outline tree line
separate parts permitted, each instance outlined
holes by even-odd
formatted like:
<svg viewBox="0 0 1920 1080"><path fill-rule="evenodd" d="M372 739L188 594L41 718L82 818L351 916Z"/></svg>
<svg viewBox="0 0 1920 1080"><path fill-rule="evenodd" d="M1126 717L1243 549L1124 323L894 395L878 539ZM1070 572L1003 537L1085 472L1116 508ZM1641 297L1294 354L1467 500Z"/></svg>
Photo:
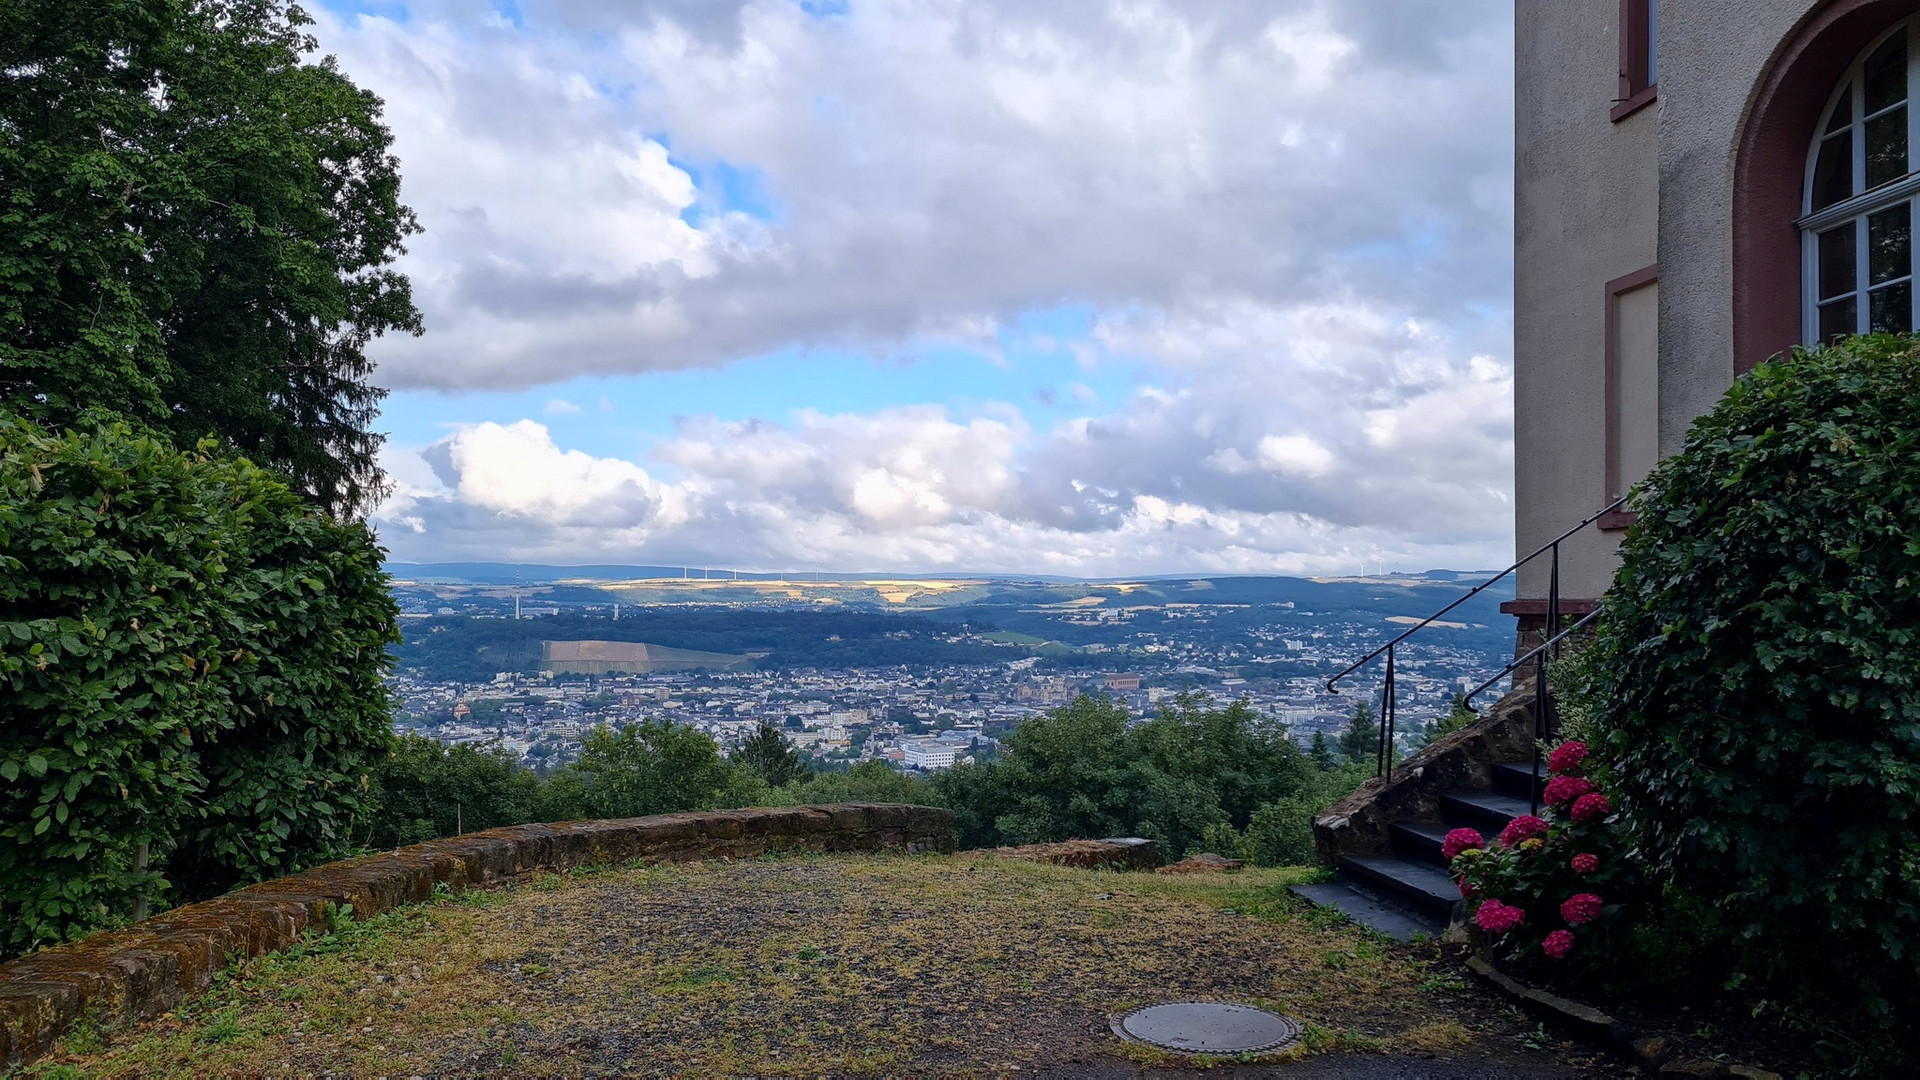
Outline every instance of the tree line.
<svg viewBox="0 0 1920 1080"><path fill-rule="evenodd" d="M1183 695L1153 717L1135 718L1110 699L1089 697L1018 723L993 760L965 763L924 777L872 760L835 772L815 772L770 724L728 754L697 728L657 721L588 731L576 762L536 776L501 748L444 744L409 734L371 772L379 808L363 824L363 844L375 850L502 825L756 805L791 805L854 801L908 802L951 808L962 847L986 847L1125 835L1153 838L1166 859L1205 849L1279 866L1312 861L1311 816L1371 775L1373 747L1365 711L1356 716L1357 734L1326 755L1302 751L1287 731L1240 701L1220 706L1199 695Z"/></svg>

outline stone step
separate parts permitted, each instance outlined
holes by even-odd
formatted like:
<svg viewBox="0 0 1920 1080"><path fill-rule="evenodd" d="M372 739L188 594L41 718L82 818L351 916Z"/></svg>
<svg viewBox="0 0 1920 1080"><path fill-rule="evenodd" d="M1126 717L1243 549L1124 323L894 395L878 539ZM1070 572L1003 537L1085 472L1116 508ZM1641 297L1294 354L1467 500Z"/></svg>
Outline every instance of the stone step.
<svg viewBox="0 0 1920 1080"><path fill-rule="evenodd" d="M1529 798L1490 792L1455 792L1443 794L1440 799L1442 813L1451 820L1458 820L1491 836L1495 835L1515 818L1530 813Z"/></svg>
<svg viewBox="0 0 1920 1080"><path fill-rule="evenodd" d="M1415 911L1388 902L1370 892L1345 881L1335 881L1326 883L1291 886L1289 891L1304 898L1322 908L1339 911L1354 922L1401 942L1412 941L1417 934L1437 938L1445 931L1445 922L1428 913Z"/></svg>
<svg viewBox="0 0 1920 1080"><path fill-rule="evenodd" d="M1413 861L1430 863L1444 868L1445 862L1440 856L1445 835L1453 827L1444 823L1409 821L1394 822L1390 827L1389 834L1394 852Z"/></svg>
<svg viewBox="0 0 1920 1080"><path fill-rule="evenodd" d="M1391 902L1402 904L1443 920L1450 915L1452 907L1461 897L1457 886L1444 870L1436 864L1387 855L1342 856L1338 862L1338 870L1344 879L1350 879L1355 886L1374 892Z"/></svg>
<svg viewBox="0 0 1920 1080"><path fill-rule="evenodd" d="M1544 762L1538 766L1537 772L1533 761L1498 763L1492 768L1492 787L1495 792L1526 799L1531 795L1530 778L1543 788L1548 776Z"/></svg>

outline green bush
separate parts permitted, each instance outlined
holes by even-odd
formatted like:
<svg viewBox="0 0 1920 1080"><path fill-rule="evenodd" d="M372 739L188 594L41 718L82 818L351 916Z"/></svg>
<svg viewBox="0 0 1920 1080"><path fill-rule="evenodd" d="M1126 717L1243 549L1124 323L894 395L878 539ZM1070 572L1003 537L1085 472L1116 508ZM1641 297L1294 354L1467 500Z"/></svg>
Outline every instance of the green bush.
<svg viewBox="0 0 1920 1080"><path fill-rule="evenodd" d="M379 549L364 526L340 524L317 512L276 477L246 462L181 452L115 425L53 436L23 419L0 419L0 717L0 952L20 952L126 916L137 901L205 895L349 852L354 824L368 807L366 767L389 743L386 646L398 639Z"/></svg>
<svg viewBox="0 0 1920 1080"><path fill-rule="evenodd" d="M368 847L383 850L447 836L508 825L577 817L578 811L542 818L548 785L505 750L461 744L448 745L415 733L398 738L391 753L375 762L371 771L373 792L379 804L365 832Z"/></svg>
<svg viewBox="0 0 1920 1080"><path fill-rule="evenodd" d="M1659 466L1647 481L1595 642L1597 708L1607 786L1619 793L1629 833L1653 874L1716 906L1771 975L1817 998L1859 1003L1888 1030L1916 1023L1916 949L1920 947L1920 563L1920 348L1908 337L1874 336L1779 357L1740 379L1715 410L1695 424L1682 451Z"/></svg>
<svg viewBox="0 0 1920 1080"><path fill-rule="evenodd" d="M1261 851L1298 850L1280 837L1280 814L1302 815L1297 804L1318 799L1316 810L1352 786L1321 800L1347 769L1323 772L1295 745L1283 726L1266 721L1242 701L1216 707L1203 695L1181 695L1158 715L1135 722L1120 705L1103 698L1083 697L1070 705L1021 721L995 761L949 769L931 781L943 804L955 810L957 836L966 847L1133 835L1153 838L1163 859L1210 847L1243 849L1245 831L1259 822Z"/></svg>
<svg viewBox="0 0 1920 1080"><path fill-rule="evenodd" d="M616 731L600 725L583 736L580 757L571 770L583 779L586 816L597 818L626 818L681 811L748 805L767 788L745 769L726 761L712 738L696 728L667 721L648 720Z"/></svg>

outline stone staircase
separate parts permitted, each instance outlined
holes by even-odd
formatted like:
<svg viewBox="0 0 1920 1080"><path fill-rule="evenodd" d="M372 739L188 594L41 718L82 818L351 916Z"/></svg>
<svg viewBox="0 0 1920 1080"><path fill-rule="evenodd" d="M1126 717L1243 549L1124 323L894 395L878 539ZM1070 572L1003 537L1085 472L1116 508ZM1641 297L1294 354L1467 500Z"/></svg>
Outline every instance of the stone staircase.
<svg viewBox="0 0 1920 1080"><path fill-rule="evenodd" d="M1333 882L1293 886L1290 891L1399 941L1410 941L1417 935L1439 937L1446 931L1460 894L1441 856L1442 839L1452 828L1471 827L1491 839L1515 817L1529 813L1531 783L1544 783L1544 770L1535 778L1530 742L1531 714L1515 693L1494 707L1489 717L1430 746L1396 768L1392 781L1373 780L1315 820L1316 843L1323 861L1337 872Z"/></svg>

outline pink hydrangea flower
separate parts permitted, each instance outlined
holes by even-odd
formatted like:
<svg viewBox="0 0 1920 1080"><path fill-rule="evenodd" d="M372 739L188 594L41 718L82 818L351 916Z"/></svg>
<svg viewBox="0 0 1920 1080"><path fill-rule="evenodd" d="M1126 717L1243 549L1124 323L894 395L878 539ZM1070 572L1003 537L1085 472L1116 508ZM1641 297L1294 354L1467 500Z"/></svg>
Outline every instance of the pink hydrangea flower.
<svg viewBox="0 0 1920 1080"><path fill-rule="evenodd" d="M1591 921L1599 916L1603 907L1603 899L1597 895L1590 893L1575 894L1560 906L1561 917L1571 926L1578 926Z"/></svg>
<svg viewBox="0 0 1920 1080"><path fill-rule="evenodd" d="M1548 767L1550 772L1559 775L1568 775L1576 772L1581 768L1589 754L1589 750L1584 742L1577 740L1570 740L1551 751L1548 758Z"/></svg>
<svg viewBox="0 0 1920 1080"><path fill-rule="evenodd" d="M1539 817L1531 815L1522 815L1512 820L1501 833L1500 840L1504 846L1513 847L1531 838L1544 835L1549 829L1548 823Z"/></svg>
<svg viewBox="0 0 1920 1080"><path fill-rule="evenodd" d="M1474 922L1481 930L1497 934L1504 933L1526 922L1524 910L1504 903L1497 899L1488 899L1479 905L1474 914Z"/></svg>
<svg viewBox="0 0 1920 1080"><path fill-rule="evenodd" d="M1470 898L1475 895L1477 891L1474 885L1463 877L1457 881L1459 892L1463 898Z"/></svg>
<svg viewBox="0 0 1920 1080"><path fill-rule="evenodd" d="M1585 795L1597 790L1592 781L1582 777L1566 776L1554 776L1545 786L1541 801L1550 806L1557 806L1572 802Z"/></svg>
<svg viewBox="0 0 1920 1080"><path fill-rule="evenodd" d="M1483 848L1485 841L1481 834L1476 830L1469 828L1460 828L1449 831L1444 838L1441 851L1444 859L1450 862L1463 851Z"/></svg>
<svg viewBox="0 0 1920 1080"><path fill-rule="evenodd" d="M1542 942L1542 949L1552 958L1557 960L1565 958L1573 949L1575 942L1574 934L1566 930L1557 930L1548 934Z"/></svg>
<svg viewBox="0 0 1920 1080"><path fill-rule="evenodd" d="M1589 875L1599 870L1600 860L1596 855L1589 853L1575 854L1571 861L1571 867L1574 872L1583 875Z"/></svg>
<svg viewBox="0 0 1920 1080"><path fill-rule="evenodd" d="M1583 795L1573 802L1571 813L1572 820L1578 824L1604 817L1610 812L1610 804L1605 795L1596 792Z"/></svg>

